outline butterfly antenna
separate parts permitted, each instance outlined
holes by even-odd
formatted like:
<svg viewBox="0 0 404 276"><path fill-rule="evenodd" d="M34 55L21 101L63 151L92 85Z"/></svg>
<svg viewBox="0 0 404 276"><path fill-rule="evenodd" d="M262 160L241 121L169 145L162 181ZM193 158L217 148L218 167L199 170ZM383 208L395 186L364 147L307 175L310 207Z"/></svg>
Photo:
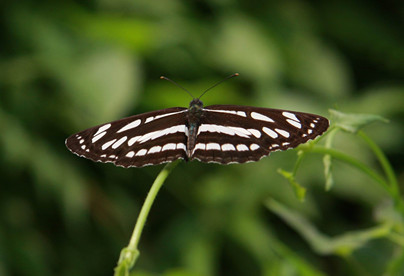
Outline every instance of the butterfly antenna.
<svg viewBox="0 0 404 276"><path fill-rule="evenodd" d="M193 95L186 89L185 88L174 81L164 76L160 76L160 79L163 79L168 81L172 83L178 87L182 89L188 93L193 99L195 99Z"/></svg>
<svg viewBox="0 0 404 276"><path fill-rule="evenodd" d="M231 75L230 75L214 84L214 85L205 90L198 98L199 99L207 92L213 88L217 86L223 82L234 77L240 76L239 75L239 73L235 73Z"/></svg>

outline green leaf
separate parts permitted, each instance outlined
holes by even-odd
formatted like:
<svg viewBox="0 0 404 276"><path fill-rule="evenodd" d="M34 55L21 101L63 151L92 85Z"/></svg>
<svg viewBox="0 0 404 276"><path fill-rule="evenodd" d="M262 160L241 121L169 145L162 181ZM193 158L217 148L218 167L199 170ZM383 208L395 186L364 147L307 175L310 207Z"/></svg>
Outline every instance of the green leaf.
<svg viewBox="0 0 404 276"><path fill-rule="evenodd" d="M388 123L388 120L378 115L368 114L354 114L344 113L336 110L330 109L329 111L333 119L334 124L344 130L348 132L355 133L364 127L374 122L380 121Z"/></svg>

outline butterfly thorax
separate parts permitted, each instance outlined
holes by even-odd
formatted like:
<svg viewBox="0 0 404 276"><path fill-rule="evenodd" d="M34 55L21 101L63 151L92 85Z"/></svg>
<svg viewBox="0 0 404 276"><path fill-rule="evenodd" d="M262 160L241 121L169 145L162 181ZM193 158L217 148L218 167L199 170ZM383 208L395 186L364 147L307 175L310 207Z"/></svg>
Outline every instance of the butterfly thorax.
<svg viewBox="0 0 404 276"><path fill-rule="evenodd" d="M201 119L203 116L203 103L198 99L193 99L190 103L188 110L187 119L188 134L187 145L187 158L191 158L196 142L196 138L198 129L200 125Z"/></svg>

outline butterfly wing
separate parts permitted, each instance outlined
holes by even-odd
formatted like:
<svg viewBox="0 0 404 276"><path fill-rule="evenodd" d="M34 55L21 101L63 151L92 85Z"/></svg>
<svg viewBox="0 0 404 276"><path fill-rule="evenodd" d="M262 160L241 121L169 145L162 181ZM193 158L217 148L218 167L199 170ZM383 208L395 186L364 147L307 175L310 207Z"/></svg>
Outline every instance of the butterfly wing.
<svg viewBox="0 0 404 276"><path fill-rule="evenodd" d="M133 116L93 127L73 135L66 139L66 145L68 149L79 156L100 162L111 162L118 166L127 167L139 167L169 162L181 158L186 159L187 130L186 125L186 108L176 107L151 112Z"/></svg>
<svg viewBox="0 0 404 276"><path fill-rule="evenodd" d="M326 131L329 125L328 120L322 116L306 113L283 110L243 106L223 105L213 105L204 108L203 119L199 128L195 147L192 158L205 162L214 162L223 164L236 163L241 163L260 160L263 157L269 155L271 151L284 150L295 147L317 137Z"/></svg>

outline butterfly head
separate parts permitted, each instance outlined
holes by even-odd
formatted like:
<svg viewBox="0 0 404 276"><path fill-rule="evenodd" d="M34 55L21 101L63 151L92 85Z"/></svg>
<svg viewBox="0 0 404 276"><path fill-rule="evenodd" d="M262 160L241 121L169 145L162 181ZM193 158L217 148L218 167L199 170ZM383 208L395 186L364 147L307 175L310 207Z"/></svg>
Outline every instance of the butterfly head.
<svg viewBox="0 0 404 276"><path fill-rule="evenodd" d="M197 99L193 99L190 103L189 106L189 110L192 111L197 111L202 110L203 106L202 100L201 102L199 99L200 98L195 98Z"/></svg>

